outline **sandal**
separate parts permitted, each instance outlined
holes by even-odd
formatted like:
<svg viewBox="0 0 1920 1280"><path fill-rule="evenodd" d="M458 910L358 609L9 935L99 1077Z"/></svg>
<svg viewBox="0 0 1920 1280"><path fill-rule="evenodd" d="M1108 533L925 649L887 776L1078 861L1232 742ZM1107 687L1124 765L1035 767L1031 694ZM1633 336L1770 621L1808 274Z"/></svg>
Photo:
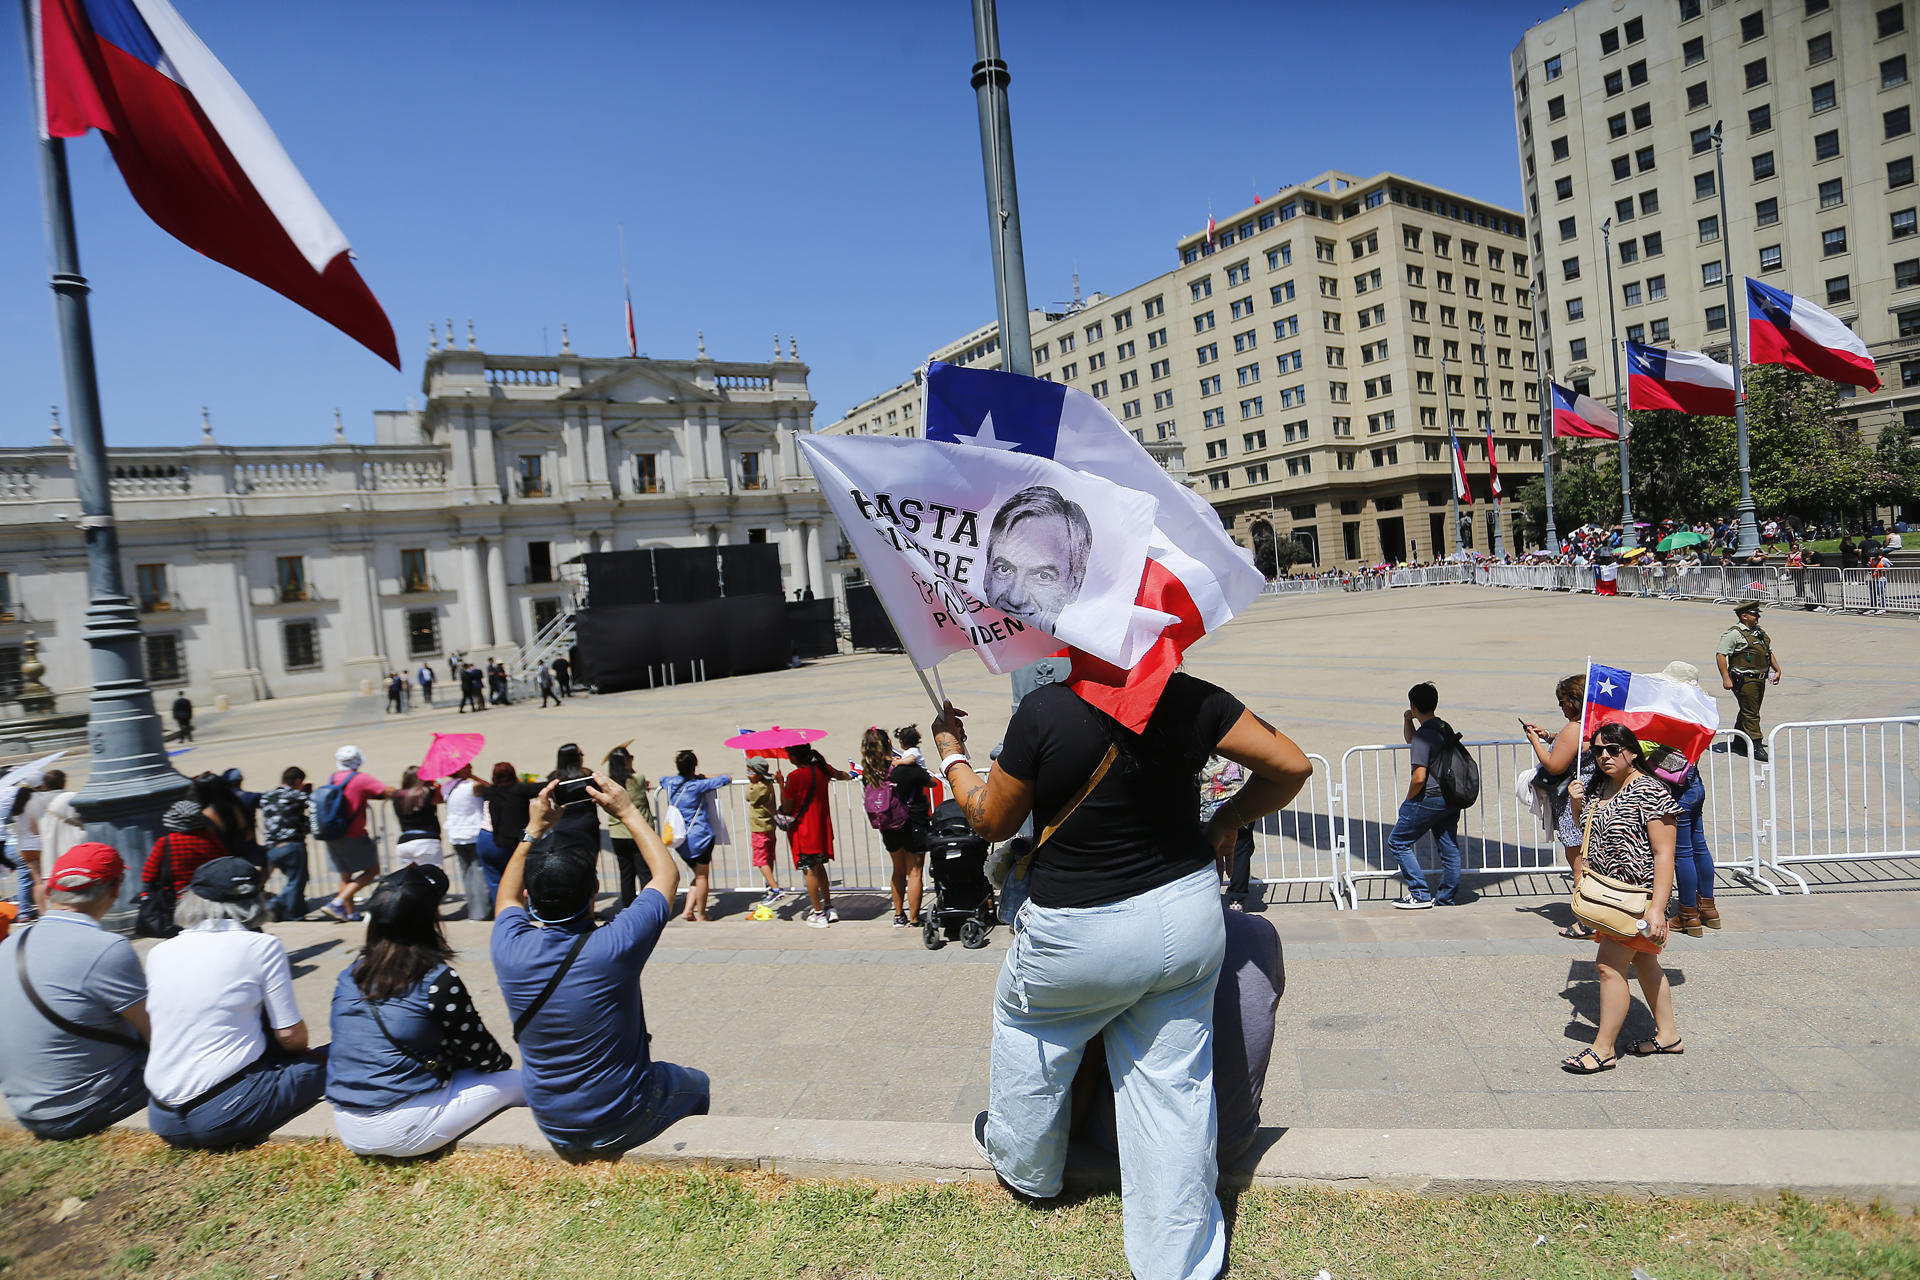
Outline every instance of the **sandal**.
<svg viewBox="0 0 1920 1280"><path fill-rule="evenodd" d="M1602 1059L1590 1047L1562 1061L1561 1065L1564 1071L1574 1074L1594 1074L1614 1068L1618 1057ZM1593 1065L1585 1065L1589 1061Z"/></svg>
<svg viewBox="0 0 1920 1280"><path fill-rule="evenodd" d="M1674 1055L1684 1054L1685 1050L1683 1037L1663 1046L1655 1037L1632 1045L1628 1051L1635 1056Z"/></svg>
<svg viewBox="0 0 1920 1280"><path fill-rule="evenodd" d="M1596 936L1596 930L1576 920L1574 923L1559 931L1559 936L1572 940L1581 941L1593 940Z"/></svg>

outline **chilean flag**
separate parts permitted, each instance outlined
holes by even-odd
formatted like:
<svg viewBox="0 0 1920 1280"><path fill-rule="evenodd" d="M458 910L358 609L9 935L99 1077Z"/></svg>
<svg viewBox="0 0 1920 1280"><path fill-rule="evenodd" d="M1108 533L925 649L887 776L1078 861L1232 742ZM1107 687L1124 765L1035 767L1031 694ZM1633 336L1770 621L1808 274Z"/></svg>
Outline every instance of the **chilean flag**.
<svg viewBox="0 0 1920 1280"><path fill-rule="evenodd" d="M1589 396L1572 391L1555 383L1550 383L1555 437L1576 437L1610 439L1620 439L1619 423L1614 413Z"/></svg>
<svg viewBox="0 0 1920 1280"><path fill-rule="evenodd" d="M1179 667L1185 649L1225 623L1258 596L1265 583L1249 552L1229 539L1216 512L1191 488L1175 481L1097 399L1078 390L1045 380L998 371L931 362L925 377L923 436L926 441L1037 455L1151 499L1153 511L1145 561L1133 609L1136 620L1155 619L1144 653L1125 668L1070 646L1073 665L1069 683L1078 695L1137 732L1145 726L1170 675Z"/></svg>
<svg viewBox="0 0 1920 1280"><path fill-rule="evenodd" d="M1749 363L1774 364L1799 369L1830 381L1857 385L1874 392L1882 387L1875 369L1875 363L1862 339L1831 313L1805 300L1747 277L1746 282L1749 306Z"/></svg>
<svg viewBox="0 0 1920 1280"><path fill-rule="evenodd" d="M103 134L133 197L155 222L183 243L295 301L399 368L397 345L387 317L352 265L350 247L246 94L166 0L29 0L36 107L43 137L78 137L97 127Z"/></svg>
<svg viewBox="0 0 1920 1280"><path fill-rule="evenodd" d="M1626 342L1626 356L1629 373L1628 402L1629 409L1668 410L1688 415L1733 416L1735 410L1734 369L1700 353L1663 349L1630 341Z"/></svg>
<svg viewBox="0 0 1920 1280"><path fill-rule="evenodd" d="M1458 500L1466 505L1471 506L1473 501L1471 490L1467 475L1463 449L1456 435L1450 431L1455 495Z"/></svg>
<svg viewBox="0 0 1920 1280"><path fill-rule="evenodd" d="M1697 762L1720 727L1720 712L1716 701L1696 684L1685 684L1655 675L1641 675L1589 662L1582 739L1590 740L1594 730L1608 723L1622 723L1642 741L1665 745L1681 752L1691 762Z"/></svg>
<svg viewBox="0 0 1920 1280"><path fill-rule="evenodd" d="M1486 434L1486 454L1490 475L1490 488L1492 496L1496 498L1504 495L1495 460L1495 443L1489 421Z"/></svg>

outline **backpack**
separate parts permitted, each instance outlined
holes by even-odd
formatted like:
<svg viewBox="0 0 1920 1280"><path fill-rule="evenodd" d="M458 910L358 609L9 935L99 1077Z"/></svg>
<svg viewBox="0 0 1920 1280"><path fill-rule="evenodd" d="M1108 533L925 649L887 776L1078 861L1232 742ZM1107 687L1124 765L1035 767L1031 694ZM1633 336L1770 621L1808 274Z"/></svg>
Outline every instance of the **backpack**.
<svg viewBox="0 0 1920 1280"><path fill-rule="evenodd" d="M1437 724L1444 741L1434 749L1428 771L1438 784L1442 797L1451 808L1464 809L1477 805L1481 787L1480 773L1474 757L1463 745L1461 736L1444 721L1436 719L1431 722Z"/></svg>
<svg viewBox="0 0 1920 1280"><path fill-rule="evenodd" d="M891 784L885 781L878 783L869 783L864 788L864 806L870 826L876 830L897 830L907 825L908 811L905 803Z"/></svg>
<svg viewBox="0 0 1920 1280"><path fill-rule="evenodd" d="M353 809L348 793L348 786L359 770L354 769L339 783L330 782L315 789L312 796L313 836L324 841L340 840L347 835L354 816Z"/></svg>

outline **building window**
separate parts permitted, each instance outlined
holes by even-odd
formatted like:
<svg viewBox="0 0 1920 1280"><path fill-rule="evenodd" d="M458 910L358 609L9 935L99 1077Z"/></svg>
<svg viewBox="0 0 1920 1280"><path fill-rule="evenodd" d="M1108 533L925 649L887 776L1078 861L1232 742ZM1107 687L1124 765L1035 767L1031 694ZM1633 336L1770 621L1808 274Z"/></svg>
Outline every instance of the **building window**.
<svg viewBox="0 0 1920 1280"><path fill-rule="evenodd" d="M1815 161L1821 161L1837 157L1841 154L1839 138L1839 131L1830 130L1817 135L1814 140Z"/></svg>
<svg viewBox="0 0 1920 1280"><path fill-rule="evenodd" d="M1149 319L1158 317L1164 314L1164 299L1160 295L1145 301L1142 305L1143 315Z"/></svg>
<svg viewBox="0 0 1920 1280"><path fill-rule="evenodd" d="M1920 258L1897 261L1894 265L1895 288L1908 288L1920 285Z"/></svg>
<svg viewBox="0 0 1920 1280"><path fill-rule="evenodd" d="M1622 286L1623 304L1629 306L1638 305L1641 301L1641 285L1637 282L1631 282Z"/></svg>
<svg viewBox="0 0 1920 1280"><path fill-rule="evenodd" d="M1704 37L1695 37L1683 42L1683 66L1690 67L1705 61L1704 42Z"/></svg>
<svg viewBox="0 0 1920 1280"><path fill-rule="evenodd" d="M1227 282L1230 286L1247 283L1250 278L1250 268L1247 262L1243 261L1227 268L1226 274Z"/></svg>
<svg viewBox="0 0 1920 1280"><path fill-rule="evenodd" d="M320 662L317 622L310 620L300 620L283 622L282 635L284 668L289 671L319 668Z"/></svg>
<svg viewBox="0 0 1920 1280"><path fill-rule="evenodd" d="M281 556L276 558L276 584L278 600L283 603L304 601L309 598L304 567L304 556Z"/></svg>
<svg viewBox="0 0 1920 1280"><path fill-rule="evenodd" d="M430 609L408 610L406 617L408 649L410 658L434 655L440 652L440 642L438 626L438 611Z"/></svg>
<svg viewBox="0 0 1920 1280"><path fill-rule="evenodd" d="M1756 136L1771 131L1771 125L1770 104L1763 104L1748 111L1750 135Z"/></svg>
<svg viewBox="0 0 1920 1280"><path fill-rule="evenodd" d="M641 494L654 494L662 491L657 455L653 453L643 453L634 456L634 474L635 492Z"/></svg>
<svg viewBox="0 0 1920 1280"><path fill-rule="evenodd" d="M1891 225L1890 230L1891 238L1896 239L1909 237L1916 234L1916 208L1910 207L1903 210L1894 211L1890 216Z"/></svg>
<svg viewBox="0 0 1920 1280"><path fill-rule="evenodd" d="M1883 113L1884 138L1888 140L1911 133L1911 109L1907 105Z"/></svg>
<svg viewBox="0 0 1920 1280"><path fill-rule="evenodd" d="M762 470L760 453L756 451L745 451L738 456L738 482L742 490L761 490L766 488L766 479Z"/></svg>
<svg viewBox="0 0 1920 1280"><path fill-rule="evenodd" d="M1287 472L1290 477L1295 477L1311 473L1311 456L1298 456L1286 459Z"/></svg>
<svg viewBox="0 0 1920 1280"><path fill-rule="evenodd" d="M1705 327L1709 332L1723 330L1727 327L1727 313L1724 305L1713 305L1705 308Z"/></svg>
<svg viewBox="0 0 1920 1280"><path fill-rule="evenodd" d="M1659 201L1657 189L1641 192L1638 198L1640 215L1649 216L1657 212L1659 208Z"/></svg>
<svg viewBox="0 0 1920 1280"><path fill-rule="evenodd" d="M1834 81L1826 81L1812 87L1810 95L1812 112L1816 114L1833 109L1837 106L1837 93Z"/></svg>
<svg viewBox="0 0 1920 1280"><path fill-rule="evenodd" d="M402 549L401 554L401 586L403 592L425 592L433 589L428 567L427 553L425 549Z"/></svg>
<svg viewBox="0 0 1920 1280"><path fill-rule="evenodd" d="M554 580L551 547L550 541L535 540L527 542L528 557L525 580L530 583L546 583Z"/></svg>
<svg viewBox="0 0 1920 1280"><path fill-rule="evenodd" d="M1105 380L1097 380L1090 384L1089 394L1098 399L1105 399L1109 390L1108 384Z"/></svg>
<svg viewBox="0 0 1920 1280"><path fill-rule="evenodd" d="M136 568L136 592L140 613L151 613L171 610L174 606L168 592L168 577L166 564L138 564Z"/></svg>
<svg viewBox="0 0 1920 1280"><path fill-rule="evenodd" d="M1645 172L1655 168L1655 152L1653 147L1645 147L1637 150L1634 156L1636 171Z"/></svg>
<svg viewBox="0 0 1920 1280"><path fill-rule="evenodd" d="M1877 37L1884 38L1905 31L1904 5L1897 4L1878 10L1876 15Z"/></svg>
<svg viewBox="0 0 1920 1280"><path fill-rule="evenodd" d="M1650 325L1650 337L1654 343L1663 344L1670 340L1670 326L1667 318L1653 320Z"/></svg>
<svg viewBox="0 0 1920 1280"><path fill-rule="evenodd" d="M1709 215L1698 220L1698 237L1701 243L1708 243L1717 241L1720 236L1719 220L1718 215Z"/></svg>
<svg viewBox="0 0 1920 1280"><path fill-rule="evenodd" d="M1664 275L1649 276L1646 281L1647 293L1649 301L1663 300L1667 295L1666 284Z"/></svg>
<svg viewBox="0 0 1920 1280"><path fill-rule="evenodd" d="M1569 344L1569 355L1570 361L1576 363L1583 362L1587 357L1587 341L1583 338L1571 340ZM1449 379L1450 386L1457 380Z"/></svg>
<svg viewBox="0 0 1920 1280"><path fill-rule="evenodd" d="M1570 257L1563 260L1562 266L1563 270L1563 280L1570 281L1580 278L1581 271L1580 262L1577 257Z"/></svg>
<svg viewBox="0 0 1920 1280"><path fill-rule="evenodd" d="M1557 162L1567 160L1570 156L1570 143L1566 137L1561 137L1550 140L1550 150L1551 158ZM1417 245L1412 247L1417 249Z"/></svg>
<svg viewBox="0 0 1920 1280"><path fill-rule="evenodd" d="M1688 108L1692 110L1704 108L1709 105L1708 87L1704 81L1687 87L1686 91Z"/></svg>
<svg viewBox="0 0 1920 1280"><path fill-rule="evenodd" d="M1753 180L1758 181L1772 178L1775 174L1774 156L1772 152L1768 151L1752 157Z"/></svg>
<svg viewBox="0 0 1920 1280"><path fill-rule="evenodd" d="M521 498L541 498L549 496L548 489L543 477L543 454L524 454L518 456L515 475L517 496Z"/></svg>
<svg viewBox="0 0 1920 1280"><path fill-rule="evenodd" d="M1845 302L1851 299L1850 277L1845 275L1827 278L1826 283L1826 301L1830 304Z"/></svg>
<svg viewBox="0 0 1920 1280"><path fill-rule="evenodd" d="M1715 174L1711 171L1694 175L1695 199L1707 198L1713 196L1716 192L1716 183Z"/></svg>
<svg viewBox="0 0 1920 1280"><path fill-rule="evenodd" d="M181 684L187 679L184 647L179 633L147 633L143 637L146 682L150 685Z"/></svg>
<svg viewBox="0 0 1920 1280"><path fill-rule="evenodd" d="M1267 252L1267 264L1269 270L1275 270L1285 266L1291 265L1292 259L1291 246L1289 242Z"/></svg>
<svg viewBox="0 0 1920 1280"><path fill-rule="evenodd" d="M1891 188L1903 187L1914 183L1913 168L1913 158L1909 156L1887 162L1887 185Z"/></svg>
<svg viewBox="0 0 1920 1280"><path fill-rule="evenodd" d="M1623 180L1631 176L1631 160L1629 156L1623 155L1611 159L1611 170L1614 181Z"/></svg>
<svg viewBox="0 0 1920 1280"><path fill-rule="evenodd" d="M1822 209L1834 207L1844 203L1844 194L1842 178L1833 178L1820 183L1818 188L1819 204Z"/></svg>
<svg viewBox="0 0 1920 1280"><path fill-rule="evenodd" d="M1212 295L1211 281L1209 276L1189 283L1191 300L1197 302Z"/></svg>
<svg viewBox="0 0 1920 1280"><path fill-rule="evenodd" d="M1740 24L1742 42L1745 43L1762 38L1765 33L1765 17L1763 11L1757 10L1742 17Z"/></svg>
<svg viewBox="0 0 1920 1280"><path fill-rule="evenodd" d="M1755 203L1755 215L1756 225L1764 227L1776 224L1779 220L1777 198L1770 197Z"/></svg>
<svg viewBox="0 0 1920 1280"><path fill-rule="evenodd" d="M1606 74L1603 79L1604 92L1609 97L1616 96L1624 91L1624 82L1622 72L1614 71Z"/></svg>
<svg viewBox="0 0 1920 1280"><path fill-rule="evenodd" d="M1724 280L1723 263L1719 261L1713 261L1702 264L1701 270L1703 287L1711 287L1721 285Z"/></svg>
<svg viewBox="0 0 1920 1280"><path fill-rule="evenodd" d="M1775 245L1762 247L1759 252L1759 269L1763 272L1778 270L1782 264L1782 252L1781 245Z"/></svg>
<svg viewBox="0 0 1920 1280"><path fill-rule="evenodd" d="M1702 126L1692 130L1690 136L1691 149L1693 154L1700 154L1712 149L1712 129L1708 126Z"/></svg>
<svg viewBox="0 0 1920 1280"><path fill-rule="evenodd" d="M1908 80L1907 57L1903 54L1881 61L1880 68L1881 88L1884 90L1906 84Z"/></svg>
<svg viewBox="0 0 1920 1280"><path fill-rule="evenodd" d="M1222 378L1218 375L1200 379L1199 390L1202 397L1220 393Z"/></svg>
<svg viewBox="0 0 1920 1280"><path fill-rule="evenodd" d="M1847 252L1847 233L1845 227L1828 229L1822 233L1823 256L1836 256Z"/></svg>
<svg viewBox="0 0 1920 1280"><path fill-rule="evenodd" d="M1807 42L1809 65L1817 65L1833 59L1832 33L1823 33L1809 38Z"/></svg>

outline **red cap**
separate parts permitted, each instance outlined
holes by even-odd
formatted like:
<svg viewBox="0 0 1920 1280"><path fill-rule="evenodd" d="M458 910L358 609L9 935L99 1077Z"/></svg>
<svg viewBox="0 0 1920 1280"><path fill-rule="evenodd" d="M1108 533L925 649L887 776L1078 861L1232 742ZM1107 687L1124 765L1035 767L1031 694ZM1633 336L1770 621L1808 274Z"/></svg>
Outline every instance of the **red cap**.
<svg viewBox="0 0 1920 1280"><path fill-rule="evenodd" d="M84 842L73 846L56 861L49 878L49 888L57 890L70 891L84 889L98 883L123 877L125 865L119 853L111 846L98 842Z"/></svg>

